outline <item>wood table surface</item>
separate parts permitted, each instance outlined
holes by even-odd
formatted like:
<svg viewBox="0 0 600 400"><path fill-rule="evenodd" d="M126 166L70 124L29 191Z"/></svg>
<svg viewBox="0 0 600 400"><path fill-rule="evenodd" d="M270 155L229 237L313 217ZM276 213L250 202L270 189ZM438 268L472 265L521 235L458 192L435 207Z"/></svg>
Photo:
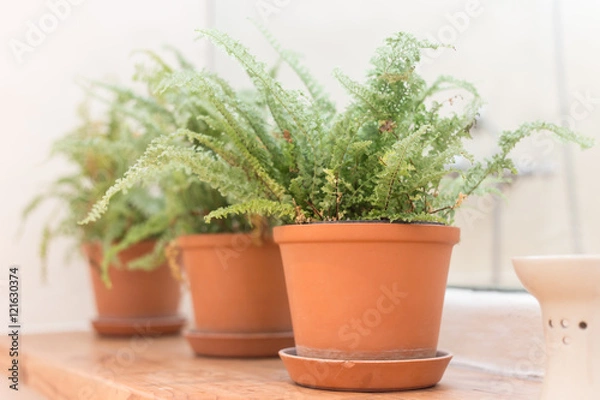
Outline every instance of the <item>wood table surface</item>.
<svg viewBox="0 0 600 400"><path fill-rule="evenodd" d="M451 364L440 383L432 389L378 394L370 393L338 392L301 388L291 381L282 363L278 358L266 359L221 359L195 356L182 336L115 339L101 338L90 332L47 333L21 336L19 360L20 368L20 384L34 389L47 398L64 400L205 399L434 399L480 400L495 399L537 399L542 383L496 375ZM9 366L8 341L6 337L0 341L0 363Z"/></svg>

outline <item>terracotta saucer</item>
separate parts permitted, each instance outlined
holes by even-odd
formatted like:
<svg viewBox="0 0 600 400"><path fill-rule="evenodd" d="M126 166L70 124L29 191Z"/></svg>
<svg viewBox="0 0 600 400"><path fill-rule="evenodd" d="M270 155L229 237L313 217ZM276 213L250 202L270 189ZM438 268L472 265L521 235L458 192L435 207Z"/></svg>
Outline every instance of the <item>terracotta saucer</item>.
<svg viewBox="0 0 600 400"><path fill-rule="evenodd" d="M197 355L224 357L276 357L280 349L294 345L293 332L238 333L215 333L203 332L195 330L188 330L184 335L191 347Z"/></svg>
<svg viewBox="0 0 600 400"><path fill-rule="evenodd" d="M351 391L372 392L405 390L426 388L433 386L439 382L452 357L448 352L438 351L436 357L425 359L395 360L339 360L311 358L298 356L294 347L280 350L279 354L292 380L299 385L312 388Z"/></svg>
<svg viewBox="0 0 600 400"><path fill-rule="evenodd" d="M168 316L166 317L129 318L98 317L92 320L92 326L100 335L111 336L132 336L136 335L155 336L174 334L179 333L185 322L185 318L181 316Z"/></svg>

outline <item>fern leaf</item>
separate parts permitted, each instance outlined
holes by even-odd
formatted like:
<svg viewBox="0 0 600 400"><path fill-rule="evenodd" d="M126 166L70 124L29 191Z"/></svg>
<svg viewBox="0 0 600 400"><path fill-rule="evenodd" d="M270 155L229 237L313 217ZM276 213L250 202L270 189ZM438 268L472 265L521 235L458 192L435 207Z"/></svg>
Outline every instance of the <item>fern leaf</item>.
<svg viewBox="0 0 600 400"><path fill-rule="evenodd" d="M326 93L323 87L308 70L305 66L300 63L300 58L297 53L283 49L281 45L271 33L266 28L266 27L254 21L252 21L278 54L294 71L303 83L314 100L317 106L325 115L330 116L335 113L335 106Z"/></svg>
<svg viewBox="0 0 600 400"><path fill-rule="evenodd" d="M430 127L428 126L422 126L397 143L381 158L385 168L380 172L375 190L377 197L377 202L381 207L383 211L388 210L391 198L394 191L394 186L400 178L410 173L411 167L409 160L409 155L415 151L421 152L420 147L415 148L419 143L419 138L425 134Z"/></svg>
<svg viewBox="0 0 600 400"><path fill-rule="evenodd" d="M295 214L294 207L287 203L281 203L263 199L253 199L246 202L236 204L213 211L205 217L205 221L209 222L213 219L221 219L231 215L251 215L253 214L265 216L273 216L288 220L293 218Z"/></svg>

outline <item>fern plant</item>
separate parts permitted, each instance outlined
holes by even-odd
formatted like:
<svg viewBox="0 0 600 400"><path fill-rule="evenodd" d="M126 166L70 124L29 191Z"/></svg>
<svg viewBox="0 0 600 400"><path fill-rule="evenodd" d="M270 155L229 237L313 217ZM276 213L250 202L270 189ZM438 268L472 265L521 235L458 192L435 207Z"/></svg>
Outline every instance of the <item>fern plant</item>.
<svg viewBox="0 0 600 400"><path fill-rule="evenodd" d="M484 194L495 190L493 184L505 179L505 171L517 172L509 153L522 139L539 131L549 131L563 141L575 142L583 148L591 146L592 141L560 126L544 122L528 122L511 131L504 131L499 138L497 154L479 161L465 148L483 102L471 83L442 75L430 85L415 72L423 49L437 46L402 32L390 37L376 51L364 82L357 82L338 70L334 71L335 76L351 97L351 103L339 112L294 53L283 49L268 32L263 32L285 62L290 65L306 86L302 91L287 89L239 42L216 30L201 30L200 35L209 39L237 60L250 78L260 99L250 104L223 80L206 71L178 70L164 77L156 87L163 94L183 90L200 99L208 113L195 116L206 124L192 129L185 127L154 140L140 159L104 194L82 223L98 220L116 193L127 190L171 167L184 169L217 190L233 203L207 214L206 220L225 218L234 215L254 214L277 217L285 223L354 220L453 223L455 211L468 196ZM469 168L461 169L455 166L459 156L469 161ZM194 147L181 146L181 138L186 138Z"/></svg>
<svg viewBox="0 0 600 400"><path fill-rule="evenodd" d="M85 226L77 226L77 221L87 214L95 199L107 190L115 179L126 171L133 161L141 154L152 138L137 134L136 130L121 117L115 108L109 109L105 119L93 119L86 104L80 111L82 122L77 129L56 141L53 145L51 155L65 159L71 164L71 171L59 177L44 191L34 198L24 210L22 217L26 218L45 201L54 200L59 209L54 211L47 220L44 227L40 248L41 257L44 267L47 259L48 246L56 237L63 236L74 238L76 247L85 243L100 242L106 255L102 268L106 272L109 263L126 242L129 245L145 239L156 238L162 234L165 228L161 218L161 211L164 207L164 198L145 189L135 188L115 199L102 223ZM131 264L132 268L151 268L157 265L160 260L145 260L148 262Z"/></svg>
<svg viewBox="0 0 600 400"><path fill-rule="evenodd" d="M147 53L151 62L138 65L135 79L148 87L148 94L140 94L127 87L95 82L87 90L90 98L81 109L80 116L82 121L80 126L54 143L51 156L66 159L73 166L71 172L57 178L48 188L33 199L23 212L24 220L45 201L54 199L61 213L53 213L45 223L40 246L40 253L45 272L49 244L59 236L73 237L77 247L85 243L101 243L104 256L100 267L104 282L110 287L108 270L111 263L118 263L117 254L135 244L148 239L157 240L153 252L130 262L126 268L151 270L165 262L165 249L172 239L182 234L247 231L250 225L245 218L232 218L206 223L204 218L210 211L230 205L227 199L206 184L180 170L166 168L146 181L146 185L134 188L115 197L102 220L94 224L78 225L77 221L85 217L96 200L109 189L116 179L123 175L144 152L150 142L177 126L199 129L198 124L204 124L195 117L204 111L184 91L168 93L158 96L149 95L157 81L173 69L156 54ZM88 106L91 100L99 100L108 107L105 118L92 119ZM190 64L177 53L180 68L189 68ZM181 143L192 148L191 144Z"/></svg>

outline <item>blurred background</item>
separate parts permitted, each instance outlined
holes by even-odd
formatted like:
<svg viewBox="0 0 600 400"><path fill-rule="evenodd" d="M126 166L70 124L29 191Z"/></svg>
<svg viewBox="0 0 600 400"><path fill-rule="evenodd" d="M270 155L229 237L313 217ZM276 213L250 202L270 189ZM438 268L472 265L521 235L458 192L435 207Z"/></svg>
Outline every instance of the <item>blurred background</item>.
<svg viewBox="0 0 600 400"><path fill-rule="evenodd" d="M21 265L23 332L86 328L94 312L87 266L80 256L67 266L63 254L69 243L59 241L50 251L47 283L41 281L38 247L43 219L53 210L51 205L36 213L19 233L21 209L36 192L68 166L58 160L46 161L51 143L77 125L76 108L84 96L75 79L82 77L127 83L133 73L132 49L159 49L164 45L174 45L201 68L211 68L241 87L248 83L241 69L224 54L195 39L194 29L212 25L243 41L263 61L274 65L277 57L247 18L263 23L285 47L304 54L304 61L342 107L348 99L330 73L337 66L352 77L361 80L373 51L387 35L405 30L419 37L450 44L455 48L426 53L419 72L429 81L441 74L449 74L475 83L486 103L474 136L474 150L481 155L493 153L495 140L502 129L514 129L521 122L540 119L563 124L595 138L600 120L600 48L599 3L592 0L571 1L462 0L440 1L326 0L173 0L169 2L72 0L12 2L4 0L0 20L0 110L3 142L0 148L0 190L2 194L0 246L0 281L4 299L9 265ZM455 222L462 230L462 242L454 250L449 282L452 286L487 289L521 290L509 260L518 255L600 252L600 210L596 203L600 192L600 147L583 152L541 136L522 143L514 155L521 174L512 184L501 187L507 198L469 199ZM296 86L291 73L282 68L280 76L288 86ZM189 302L185 299L184 313L188 314Z"/></svg>

